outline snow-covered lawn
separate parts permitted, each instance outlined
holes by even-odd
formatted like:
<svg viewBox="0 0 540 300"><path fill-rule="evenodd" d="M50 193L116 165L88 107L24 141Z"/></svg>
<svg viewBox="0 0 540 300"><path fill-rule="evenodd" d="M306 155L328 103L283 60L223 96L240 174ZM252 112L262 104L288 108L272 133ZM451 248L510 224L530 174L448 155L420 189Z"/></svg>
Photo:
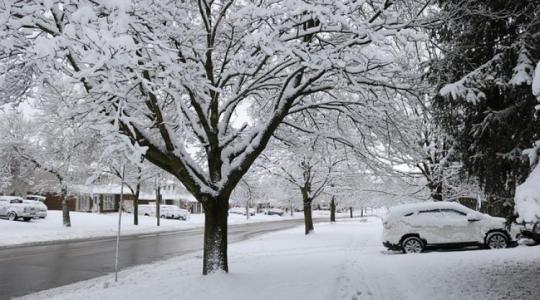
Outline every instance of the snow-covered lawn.
<svg viewBox="0 0 540 300"><path fill-rule="evenodd" d="M230 246L230 274L200 275L201 267L200 253L175 258L149 265L141 266L126 270L119 274L119 283L114 283L111 275L27 296L28 299L221 299L311 299L501 299L538 299L540 288L538 281L540 277L540 247L522 247L500 250L479 250L434 252L406 255L386 251L380 244L381 225L379 219L371 218L368 222L344 221L333 224L316 224L316 234L305 236L301 227L265 235Z"/></svg>
<svg viewBox="0 0 540 300"><path fill-rule="evenodd" d="M118 213L103 214L72 212L70 213L72 225L71 229L62 226L62 215L61 211L50 210L46 219L34 220L27 222L18 221L16 222L0 219L0 246L7 246L30 243L60 240L114 236L117 230L118 217ZM139 226L133 225L133 214L123 214L122 221L122 234L152 233L156 232L199 227L204 226L204 215L200 214L192 214L189 220L185 221L162 219L160 228L156 226L156 217L139 216ZM229 224L239 224L257 222L279 221L294 218L303 218L303 213L295 213L294 216L287 215L282 217L274 215L270 216L259 214L252 216L246 221L246 217L238 214L230 214L229 219ZM327 216L329 212L323 211L314 211L314 216Z"/></svg>

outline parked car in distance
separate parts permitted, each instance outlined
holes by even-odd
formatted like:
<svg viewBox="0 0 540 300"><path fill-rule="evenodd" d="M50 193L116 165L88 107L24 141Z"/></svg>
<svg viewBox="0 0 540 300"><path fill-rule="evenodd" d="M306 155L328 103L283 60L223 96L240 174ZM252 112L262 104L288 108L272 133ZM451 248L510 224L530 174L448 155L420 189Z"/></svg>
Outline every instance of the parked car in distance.
<svg viewBox="0 0 540 300"><path fill-rule="evenodd" d="M160 205L160 213L162 218L185 220L189 219L189 212L186 210L174 205Z"/></svg>
<svg viewBox="0 0 540 300"><path fill-rule="evenodd" d="M34 218L37 218L36 206L25 202L22 197L12 196L0 196L0 218L6 218L11 221L15 221L21 217L24 221L29 221Z"/></svg>
<svg viewBox="0 0 540 300"><path fill-rule="evenodd" d="M418 253L427 248L436 248L478 246L494 249L509 247L513 241L511 233L506 228L504 218L493 217L470 209L458 203L452 202L423 202L425 203L405 204L390 208L386 217L383 221L383 245L392 250L400 250L406 253Z"/></svg>
<svg viewBox="0 0 540 300"><path fill-rule="evenodd" d="M172 205L160 204L160 218L174 219L187 220L189 217L189 212L176 206ZM156 204L151 204L149 205L139 205L138 208L139 215L142 215L156 217Z"/></svg>
<svg viewBox="0 0 540 300"><path fill-rule="evenodd" d="M38 195L26 195L24 199L25 200L31 201L30 204L35 204L37 209L37 213L36 213L38 218L46 218L48 210L47 206L42 202L44 202L46 198L42 196Z"/></svg>
<svg viewBox="0 0 540 300"><path fill-rule="evenodd" d="M229 209L229 213L233 214L237 214L246 216L246 208L244 207L233 207ZM254 216L256 214L256 210L253 208L249 208L249 212L250 216Z"/></svg>
<svg viewBox="0 0 540 300"><path fill-rule="evenodd" d="M270 209L266 209L264 212L265 215L276 215L283 216L284 214L284 210L277 208L268 208Z"/></svg>
<svg viewBox="0 0 540 300"><path fill-rule="evenodd" d="M138 207L138 214L141 215L147 216L151 216L155 217L156 215L156 205L145 205L139 204Z"/></svg>

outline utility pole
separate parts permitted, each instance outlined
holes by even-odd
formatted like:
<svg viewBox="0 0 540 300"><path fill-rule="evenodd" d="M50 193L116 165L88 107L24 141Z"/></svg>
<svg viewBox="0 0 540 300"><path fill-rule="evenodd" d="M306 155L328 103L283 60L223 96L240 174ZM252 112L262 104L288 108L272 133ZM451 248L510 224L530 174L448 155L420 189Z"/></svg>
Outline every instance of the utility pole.
<svg viewBox="0 0 540 300"><path fill-rule="evenodd" d="M116 241L115 265L115 282L119 281L118 280L118 276L119 254L119 246L121 230L121 220L122 216L123 200L124 176L125 178L125 164L122 165L121 187L120 194L120 198L119 200L120 204L118 210L118 225Z"/></svg>
<svg viewBox="0 0 540 300"><path fill-rule="evenodd" d="M159 228L160 224L160 204L161 200L160 183L160 175L158 172L156 179L156 211L157 225Z"/></svg>
<svg viewBox="0 0 540 300"><path fill-rule="evenodd" d="M250 202L249 198L247 198L246 203L246 219L249 220L250 216L249 206Z"/></svg>

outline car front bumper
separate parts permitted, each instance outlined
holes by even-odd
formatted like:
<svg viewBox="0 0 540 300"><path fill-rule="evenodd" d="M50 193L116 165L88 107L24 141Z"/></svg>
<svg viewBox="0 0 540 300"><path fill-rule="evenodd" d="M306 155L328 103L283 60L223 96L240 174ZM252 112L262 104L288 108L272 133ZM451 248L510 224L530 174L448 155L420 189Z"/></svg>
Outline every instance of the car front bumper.
<svg viewBox="0 0 540 300"><path fill-rule="evenodd" d="M47 212L37 212L36 214L36 218L46 218L47 214Z"/></svg>
<svg viewBox="0 0 540 300"><path fill-rule="evenodd" d="M17 213L17 217L24 218L37 218L37 214L34 212L19 212L21 213Z"/></svg>
<svg viewBox="0 0 540 300"><path fill-rule="evenodd" d="M387 249L392 250L401 250L401 246L397 244L394 244L388 241L385 241L382 243Z"/></svg>

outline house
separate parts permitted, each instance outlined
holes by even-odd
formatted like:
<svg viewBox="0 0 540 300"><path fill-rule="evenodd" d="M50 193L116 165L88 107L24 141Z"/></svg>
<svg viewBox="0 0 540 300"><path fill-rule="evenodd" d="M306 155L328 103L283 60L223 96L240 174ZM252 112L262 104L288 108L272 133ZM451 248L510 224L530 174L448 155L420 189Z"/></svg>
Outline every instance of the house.
<svg viewBox="0 0 540 300"><path fill-rule="evenodd" d="M68 199L68 204L70 211L107 213L118 211L121 192L123 192L123 207L125 211L132 211L134 196L130 189L125 185L122 191L121 184L112 183L108 184L80 185L71 187ZM202 206L182 185L171 180L167 180L161 189L161 204L175 205L196 214L204 212ZM50 210L62 210L62 205L59 194L55 193L43 193L46 198L44 202ZM148 204L155 203L156 199L156 192L150 188L143 188L139 195L139 204Z"/></svg>
<svg viewBox="0 0 540 300"><path fill-rule="evenodd" d="M102 185L96 185L79 187L76 208L77 211L95 212L109 212L118 211L120 200L120 196L121 188L119 184L106 184ZM203 213L202 206L191 194L187 192L183 186L179 185L172 181L167 181L165 185L161 188L161 204L175 205L188 210L192 213ZM156 192L148 189L143 189L139 194L139 204L151 204L156 202ZM123 207L125 211L133 211L133 204L134 196L130 189L124 186L123 191Z"/></svg>
<svg viewBox="0 0 540 300"><path fill-rule="evenodd" d="M194 214L204 213L203 212L202 204L195 199L184 187L171 180L167 180L160 190L161 194L161 203L171 205L175 205L179 207L187 210ZM155 191L150 193L144 192L140 192L139 203L142 204L146 204L155 203L156 199L156 195Z"/></svg>

